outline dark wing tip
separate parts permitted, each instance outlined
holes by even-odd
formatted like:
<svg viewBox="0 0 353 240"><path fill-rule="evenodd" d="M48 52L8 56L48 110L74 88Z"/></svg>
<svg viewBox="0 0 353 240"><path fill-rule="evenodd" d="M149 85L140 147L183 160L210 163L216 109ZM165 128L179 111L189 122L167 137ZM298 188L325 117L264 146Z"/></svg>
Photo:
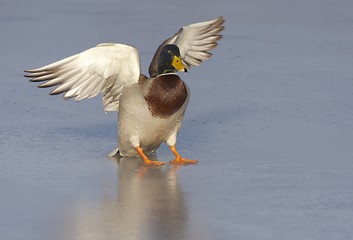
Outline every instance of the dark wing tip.
<svg viewBox="0 0 353 240"><path fill-rule="evenodd" d="M36 71L30 70L24 70L24 74L25 72L24 77L28 77L28 78L32 77L32 74Z"/></svg>
<svg viewBox="0 0 353 240"><path fill-rule="evenodd" d="M223 16L219 16L221 17L218 17L216 23L220 25L221 25L225 22L225 18Z"/></svg>
<svg viewBox="0 0 353 240"><path fill-rule="evenodd" d="M35 70L24 70L25 73L31 73L35 72Z"/></svg>

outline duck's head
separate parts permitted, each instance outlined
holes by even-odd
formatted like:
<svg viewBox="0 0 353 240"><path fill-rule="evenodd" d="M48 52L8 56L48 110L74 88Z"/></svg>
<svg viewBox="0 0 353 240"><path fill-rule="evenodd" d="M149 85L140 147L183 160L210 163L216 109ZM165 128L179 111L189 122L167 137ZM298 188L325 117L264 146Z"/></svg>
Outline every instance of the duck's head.
<svg viewBox="0 0 353 240"><path fill-rule="evenodd" d="M163 47L160 53L158 64L158 74L171 73L178 71L182 71L187 72L187 69L181 60L180 53L178 46L172 44L168 44Z"/></svg>

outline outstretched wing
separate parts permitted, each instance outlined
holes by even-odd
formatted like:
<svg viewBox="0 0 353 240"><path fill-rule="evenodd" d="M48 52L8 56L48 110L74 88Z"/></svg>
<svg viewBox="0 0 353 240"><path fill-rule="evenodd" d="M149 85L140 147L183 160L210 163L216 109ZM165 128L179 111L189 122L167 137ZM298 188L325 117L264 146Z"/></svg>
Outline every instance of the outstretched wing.
<svg viewBox="0 0 353 240"><path fill-rule="evenodd" d="M78 101L86 98L90 98L102 93L105 111L118 111L119 102L119 98L122 93L124 88L138 82L140 74L140 64L137 48L124 44L104 43L80 53L53 63L43 67L31 70L26 70L27 73L26 77L30 77L32 82L44 82L37 87L43 88L57 86L50 94L53 95L64 93L64 98L74 98Z"/></svg>
<svg viewBox="0 0 353 240"><path fill-rule="evenodd" d="M181 57L184 64L188 69L192 66L199 66L203 61L208 59L213 55L208 52L217 46L217 41L223 36L219 33L224 29L223 25L225 21L223 17L219 17L219 18L209 21L197 23L182 27L178 32L171 37L164 41L158 48L154 56L149 68L149 72L150 76L154 76L158 74L158 58L162 49L164 45L169 44L174 44L178 46L180 51Z"/></svg>

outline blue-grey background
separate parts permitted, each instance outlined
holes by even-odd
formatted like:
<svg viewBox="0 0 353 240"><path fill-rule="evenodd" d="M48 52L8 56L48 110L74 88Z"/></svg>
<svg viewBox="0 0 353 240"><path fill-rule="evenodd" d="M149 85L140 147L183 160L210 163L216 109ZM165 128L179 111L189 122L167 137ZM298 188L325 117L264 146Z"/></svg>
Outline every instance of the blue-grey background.
<svg viewBox="0 0 353 240"><path fill-rule="evenodd" d="M59 1L37 0L0 0L0 7L0 235L1 239L227 239L333 240L352 239L353 233L353 2L349 0L232 0L206 1L68 0ZM23 70L39 67L79 52L103 42L130 43L139 49L143 72L147 73L148 64L157 46L181 27L192 23L211 19L223 15L227 21L224 35L211 60L181 76L191 88L192 98L176 145L185 157L200 160L197 166L145 168L138 159L123 159L119 162L104 156L116 146L116 113L104 113L100 97L77 102L48 96L49 89L38 89L23 77ZM165 146L157 153L160 161L172 160L172 155Z"/></svg>

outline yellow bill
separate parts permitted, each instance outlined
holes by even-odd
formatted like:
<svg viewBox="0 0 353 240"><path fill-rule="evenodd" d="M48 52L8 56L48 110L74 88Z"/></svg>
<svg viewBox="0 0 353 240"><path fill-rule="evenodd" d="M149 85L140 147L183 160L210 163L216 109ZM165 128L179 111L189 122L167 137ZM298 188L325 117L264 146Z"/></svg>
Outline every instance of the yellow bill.
<svg viewBox="0 0 353 240"><path fill-rule="evenodd" d="M172 64L176 70L177 69L178 71L182 71L187 72L187 69L182 62L180 56L178 57L179 56L174 56L173 59Z"/></svg>

